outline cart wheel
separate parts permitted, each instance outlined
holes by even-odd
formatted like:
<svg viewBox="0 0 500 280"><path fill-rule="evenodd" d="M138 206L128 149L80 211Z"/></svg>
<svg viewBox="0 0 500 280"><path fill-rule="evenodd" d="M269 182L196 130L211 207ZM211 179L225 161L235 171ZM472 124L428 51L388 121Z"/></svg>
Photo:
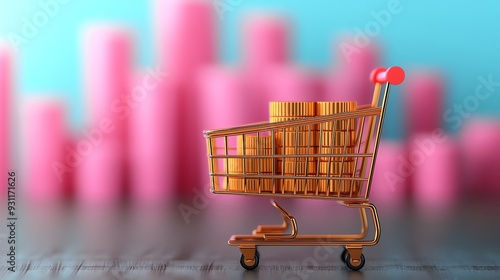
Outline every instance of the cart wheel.
<svg viewBox="0 0 500 280"><path fill-rule="evenodd" d="M365 263L365 259L363 254L361 254L361 259L359 263L357 264L352 264L351 261L351 257L349 253L347 251L345 258L345 263L351 270L355 270L355 271L359 270L363 267Z"/></svg>
<svg viewBox="0 0 500 280"><path fill-rule="evenodd" d="M340 257L342 262L346 263L345 262L347 252L348 253L347 249L344 248L342 252Z"/></svg>
<svg viewBox="0 0 500 280"><path fill-rule="evenodd" d="M255 252L254 261L252 265L247 265L247 263L245 263L244 257L243 253L241 256L240 261L241 266L247 270L252 270L258 267L260 255L258 251Z"/></svg>

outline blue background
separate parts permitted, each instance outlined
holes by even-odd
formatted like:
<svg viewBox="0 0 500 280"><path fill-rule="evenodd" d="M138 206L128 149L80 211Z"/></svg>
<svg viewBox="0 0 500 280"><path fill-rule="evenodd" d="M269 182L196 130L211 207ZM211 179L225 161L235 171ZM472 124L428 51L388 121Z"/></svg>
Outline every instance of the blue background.
<svg viewBox="0 0 500 280"><path fill-rule="evenodd" d="M444 109L451 108L454 103L461 104L467 96L473 95L475 87L479 84L478 77L492 75L493 79L500 81L500 23L499 19L500 1L420 1L400 0L402 11L398 14L393 14L390 23L382 28L376 39L383 47L382 65L402 65L411 75L412 69L435 69L442 72L447 80L447 96ZM72 122L76 128L83 123L82 68L80 41L80 31L88 22L121 22L135 29L137 38L137 65L142 66L153 64L152 1L119 1L115 0L99 1L67 0L67 4L59 5L60 10L51 17L45 26L40 28L34 37L20 45L18 53L18 88L21 95L53 94L63 96L68 102ZM222 61L235 64L239 62L241 21L243 16L250 11L271 11L286 14L293 23L293 49L294 59L301 64L319 69L327 70L336 64L336 41L342 34L355 32L355 28L364 29L367 23L374 20L372 13L385 9L390 1L311 1L218 0L232 6L218 17L220 32L220 57ZM42 9L39 3L45 3L51 0L31 1L16 1L0 0L0 38L7 41L12 34L22 35L23 18L32 19ZM393 94L384 135L394 138L402 137L402 127L400 103L403 90L397 89ZM472 114L476 116L498 116L500 101L500 88L488 99L480 103L479 108ZM448 131L453 132L452 128L448 126Z"/></svg>

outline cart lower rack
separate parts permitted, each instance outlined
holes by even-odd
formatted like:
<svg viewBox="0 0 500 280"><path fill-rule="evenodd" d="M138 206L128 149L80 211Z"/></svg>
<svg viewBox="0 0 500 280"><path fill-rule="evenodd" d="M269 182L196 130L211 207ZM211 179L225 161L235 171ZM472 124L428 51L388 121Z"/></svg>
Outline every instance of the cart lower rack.
<svg viewBox="0 0 500 280"><path fill-rule="evenodd" d="M342 234L304 235L298 234L298 225L294 217L272 200L273 205L283 216L284 222L280 225L260 225L249 235L234 235L228 240L229 245L238 246L242 254L240 261L241 265L248 270L255 269L259 263L259 254L256 246L341 246L345 248L341 257L348 267L354 270L360 270L364 265L365 259L362 253L363 246L372 246L378 243L380 236L380 224L375 206L369 202L370 187L391 84L400 84L404 79L404 71L398 66L385 69L380 67L372 72L371 79L375 85L372 103L341 113L303 118L287 121L255 124L225 129L205 131L207 146L211 191L216 194L225 194L322 199L334 200L346 207L359 209L362 230L356 234ZM367 238L370 223L373 227L373 238ZM369 223L367 211L371 218Z"/></svg>

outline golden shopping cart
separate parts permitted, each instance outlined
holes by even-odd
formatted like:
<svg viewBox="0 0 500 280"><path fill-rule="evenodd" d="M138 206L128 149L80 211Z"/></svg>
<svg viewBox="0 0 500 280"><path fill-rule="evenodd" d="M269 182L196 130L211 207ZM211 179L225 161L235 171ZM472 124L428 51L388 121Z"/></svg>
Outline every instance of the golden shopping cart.
<svg viewBox="0 0 500 280"><path fill-rule="evenodd" d="M282 214L284 221L282 225L260 225L249 235L233 235L228 242L229 245L238 246L242 254L240 262L245 269L252 270L259 265L259 254L256 246L343 246L342 259L350 269L359 270L364 266L365 259L362 253L363 246L372 246L378 243L380 236L380 225L376 208L369 200L371 182L386 109L390 85L403 83L405 75L404 70L397 66L386 69L382 68L375 69L370 75L375 85L372 103L356 107L351 110L336 110L340 113L300 118L293 120L254 124L225 129L205 131L208 155L209 171L212 192L216 194L230 194L279 197L326 199L334 200L347 207L359 209L361 221L361 232L357 234L343 234L303 235L299 234L296 219L272 200L273 206ZM277 108L282 111L293 110L302 112L307 111L309 104L302 103L296 106ZM369 226L367 211L371 213L373 228L373 238L367 238ZM345 107L348 102L336 102L334 106Z"/></svg>

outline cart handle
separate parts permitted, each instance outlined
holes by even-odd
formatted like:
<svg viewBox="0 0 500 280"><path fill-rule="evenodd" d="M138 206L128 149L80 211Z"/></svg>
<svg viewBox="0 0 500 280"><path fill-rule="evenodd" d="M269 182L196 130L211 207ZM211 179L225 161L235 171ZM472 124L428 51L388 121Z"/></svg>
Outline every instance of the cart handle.
<svg viewBox="0 0 500 280"><path fill-rule="evenodd" d="M405 73L403 69L398 66L394 66L387 69L382 67L374 69L371 73L370 78L373 83L385 83L387 82L392 84L397 85L403 82L405 77Z"/></svg>

